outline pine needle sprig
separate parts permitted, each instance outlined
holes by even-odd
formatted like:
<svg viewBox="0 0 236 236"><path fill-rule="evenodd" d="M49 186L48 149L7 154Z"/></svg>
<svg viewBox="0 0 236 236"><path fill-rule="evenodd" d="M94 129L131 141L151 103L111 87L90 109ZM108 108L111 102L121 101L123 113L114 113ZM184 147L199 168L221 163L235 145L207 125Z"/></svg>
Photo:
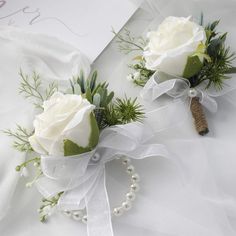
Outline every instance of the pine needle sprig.
<svg viewBox="0 0 236 236"><path fill-rule="evenodd" d="M117 98L115 104L115 109L119 115L118 118L120 115L120 120L122 124L126 124L132 122L140 122L143 120L144 116L144 114L142 106L138 103L137 102L137 98L134 99L125 97L124 99Z"/></svg>
<svg viewBox="0 0 236 236"><path fill-rule="evenodd" d="M105 122L108 126L120 124L126 124L132 122L142 122L144 115L143 106L138 103L137 102L137 98L134 99L125 97L124 99L116 98L115 102L106 108L105 113Z"/></svg>
<svg viewBox="0 0 236 236"><path fill-rule="evenodd" d="M142 37L136 37L132 36L130 31L126 28L124 28L124 32L122 33L116 33L113 29L112 31L116 37L117 38L116 41L118 44L119 50L125 54L128 54L135 51L144 51L144 48L147 43L147 41Z"/></svg>
<svg viewBox="0 0 236 236"><path fill-rule="evenodd" d="M10 130L12 129L3 130L3 134L4 133L9 136L15 138L15 140L13 144L13 147L17 150L21 152L28 152L33 151L33 150L28 140L31 135L32 137L33 132L30 132L25 128L17 124L17 127L15 131Z"/></svg>
<svg viewBox="0 0 236 236"><path fill-rule="evenodd" d="M106 107L106 109L104 111L103 121L104 125L104 127L111 126L119 124L121 124L120 119L120 115L117 111L115 105L115 103L114 105L113 103Z"/></svg>
<svg viewBox="0 0 236 236"><path fill-rule="evenodd" d="M30 98L34 100L33 104L34 104L36 108L42 108L42 106L43 102L51 97L54 92L58 91L58 87L57 83L53 82L49 84L47 88L44 91L42 88L42 82L39 75L35 72L33 72L32 76L27 75L29 74L24 74L22 70L21 69L19 74L21 78L20 88L19 89L19 93L24 95L25 98Z"/></svg>

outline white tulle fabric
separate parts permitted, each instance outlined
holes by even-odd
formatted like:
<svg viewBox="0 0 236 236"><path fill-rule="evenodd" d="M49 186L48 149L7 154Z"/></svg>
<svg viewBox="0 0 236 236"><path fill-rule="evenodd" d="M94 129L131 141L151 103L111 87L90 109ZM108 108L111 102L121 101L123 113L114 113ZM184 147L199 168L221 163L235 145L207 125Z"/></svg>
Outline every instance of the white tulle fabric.
<svg viewBox="0 0 236 236"><path fill-rule="evenodd" d="M206 137L200 137L195 133L188 103L163 96L152 103L138 99L144 103L148 113L147 117L152 125L153 130L158 131L151 142L166 144L172 158L150 158L143 160L133 161L136 168L141 177L141 189L131 211L119 218L113 218L114 236L146 236L236 236L236 157L235 145L236 135L236 105L236 93L232 91L222 96L214 98L218 105L218 110L214 114L206 111L210 132ZM37 189L24 189L26 179L19 179L19 175L14 170L15 166L23 160L24 156L14 151L8 138L0 133L1 140L0 147L0 213L1 217L0 228L0 236L39 236L43 235L62 236L66 235L75 236L80 235L87 236L86 226L58 214L53 215L48 224L44 225L37 221L37 209L39 205L40 199ZM220 32L228 31L228 43L233 51L236 51L235 41L236 37L235 24L236 9L234 0L221 1L215 0L196 0L192 1L176 0L148 0L149 3L136 13L127 26L132 31L138 35L145 34L148 30L153 29L168 15L183 16L191 15L197 20L203 10L206 23L221 18ZM28 124L32 121L32 110L28 103L17 94L17 89L19 84L18 75L19 68L22 64L20 58L24 55L25 51L19 48L27 48L27 44L18 47L14 42L0 36L1 43L0 54L0 128L13 127L15 123ZM118 96L126 95L135 97L139 94L141 89L126 81L126 76L130 72L126 65L133 57L125 57L117 52L117 45L112 43L94 64L94 68L99 70L99 78L110 82L110 89L115 91ZM117 206L127 190L127 180L122 168L115 161L107 164L106 173L106 184L111 206ZM58 49L61 53L59 57L53 58L57 61L72 51L79 51L69 46L62 45L68 48L64 53ZM60 74L60 80L65 79L64 75L73 74L69 69ZM36 36L31 44L38 41ZM55 65L53 74L55 74L57 70ZM33 49L30 54L34 55ZM48 79L46 75L43 79Z"/></svg>

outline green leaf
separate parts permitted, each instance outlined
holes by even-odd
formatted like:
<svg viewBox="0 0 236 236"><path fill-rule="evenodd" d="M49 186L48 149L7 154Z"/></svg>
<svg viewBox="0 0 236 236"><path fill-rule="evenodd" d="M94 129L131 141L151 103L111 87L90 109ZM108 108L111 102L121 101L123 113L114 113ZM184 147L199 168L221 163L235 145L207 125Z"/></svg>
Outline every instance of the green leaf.
<svg viewBox="0 0 236 236"><path fill-rule="evenodd" d="M101 107L105 107L106 105L107 91L107 89L103 89L101 96Z"/></svg>
<svg viewBox="0 0 236 236"><path fill-rule="evenodd" d="M96 85L97 73L97 71L95 71L92 75L90 83L90 87L91 91L93 91Z"/></svg>
<svg viewBox="0 0 236 236"><path fill-rule="evenodd" d="M91 113L90 118L90 122L92 131L90 136L89 145L92 150L98 143L99 139L99 137L100 133L98 125L95 117L94 114Z"/></svg>
<svg viewBox="0 0 236 236"><path fill-rule="evenodd" d="M86 97L89 102L92 103L92 98L91 89L89 88L87 88L86 93Z"/></svg>
<svg viewBox="0 0 236 236"><path fill-rule="evenodd" d="M114 92L111 92L107 97L106 101L106 105L107 107L112 100L114 96Z"/></svg>
<svg viewBox="0 0 236 236"><path fill-rule="evenodd" d="M189 78L197 74L201 69L203 65L198 56L191 56L189 57L188 57L186 65L184 70L183 77L185 78Z"/></svg>
<svg viewBox="0 0 236 236"><path fill-rule="evenodd" d="M64 139L64 156L71 156L80 154L91 151L92 150L88 147L84 148L85 147L81 147L75 143L70 140L66 139L65 141Z"/></svg>

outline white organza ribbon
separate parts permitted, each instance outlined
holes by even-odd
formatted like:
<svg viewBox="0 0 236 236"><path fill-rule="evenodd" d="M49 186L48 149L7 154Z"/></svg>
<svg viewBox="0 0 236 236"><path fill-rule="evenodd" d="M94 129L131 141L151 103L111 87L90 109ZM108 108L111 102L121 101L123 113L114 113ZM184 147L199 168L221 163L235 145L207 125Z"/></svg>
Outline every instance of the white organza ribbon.
<svg viewBox="0 0 236 236"><path fill-rule="evenodd" d="M175 76L159 71L157 71L149 80L144 87L141 92L141 97L146 100L150 100L153 101L165 94L166 94L175 99L179 99L184 100L188 99L189 96L191 98L195 96L199 98L199 102L207 109L211 112L217 112L217 103L214 98L225 94L231 91L236 89L235 85L225 84L221 90L217 90L213 88L206 89L206 85L207 84L203 83L193 88L192 89L190 83L187 79ZM191 90L197 94L195 95L191 94Z"/></svg>
<svg viewBox="0 0 236 236"><path fill-rule="evenodd" d="M61 210L78 210L86 207L88 219L87 228L88 236L113 236L113 232L112 228L109 201L107 194L105 180L105 163L123 155L135 159L141 159L149 157L158 156L168 157L168 153L165 147L160 144L146 144L147 140L152 137L152 133L149 128L143 124L134 122L126 125L119 125L107 128L101 132L99 143L93 151L79 155L70 157L58 156L41 156L41 165L44 176L39 179L37 183L37 188L42 195L47 198L55 195L56 193L64 191L64 193L59 200L58 207Z"/></svg>

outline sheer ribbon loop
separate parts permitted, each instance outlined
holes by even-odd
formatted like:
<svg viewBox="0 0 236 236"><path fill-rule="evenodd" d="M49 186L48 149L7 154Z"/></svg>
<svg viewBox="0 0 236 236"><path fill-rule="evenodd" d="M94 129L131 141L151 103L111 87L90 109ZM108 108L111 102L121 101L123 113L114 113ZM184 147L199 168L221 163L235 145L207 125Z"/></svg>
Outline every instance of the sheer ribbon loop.
<svg viewBox="0 0 236 236"><path fill-rule="evenodd" d="M206 85L204 82L200 85L199 85L194 88L197 92L196 95L191 95L192 89L189 80L162 72L158 70L148 81L142 90L140 95L143 99L153 101L165 94L175 99L185 100L189 98L195 97L199 97L199 101L205 108L211 112L216 112L218 108L217 103L215 97L221 96L235 89L235 86L227 86L227 84L220 90L216 92L211 89L206 89Z"/></svg>

